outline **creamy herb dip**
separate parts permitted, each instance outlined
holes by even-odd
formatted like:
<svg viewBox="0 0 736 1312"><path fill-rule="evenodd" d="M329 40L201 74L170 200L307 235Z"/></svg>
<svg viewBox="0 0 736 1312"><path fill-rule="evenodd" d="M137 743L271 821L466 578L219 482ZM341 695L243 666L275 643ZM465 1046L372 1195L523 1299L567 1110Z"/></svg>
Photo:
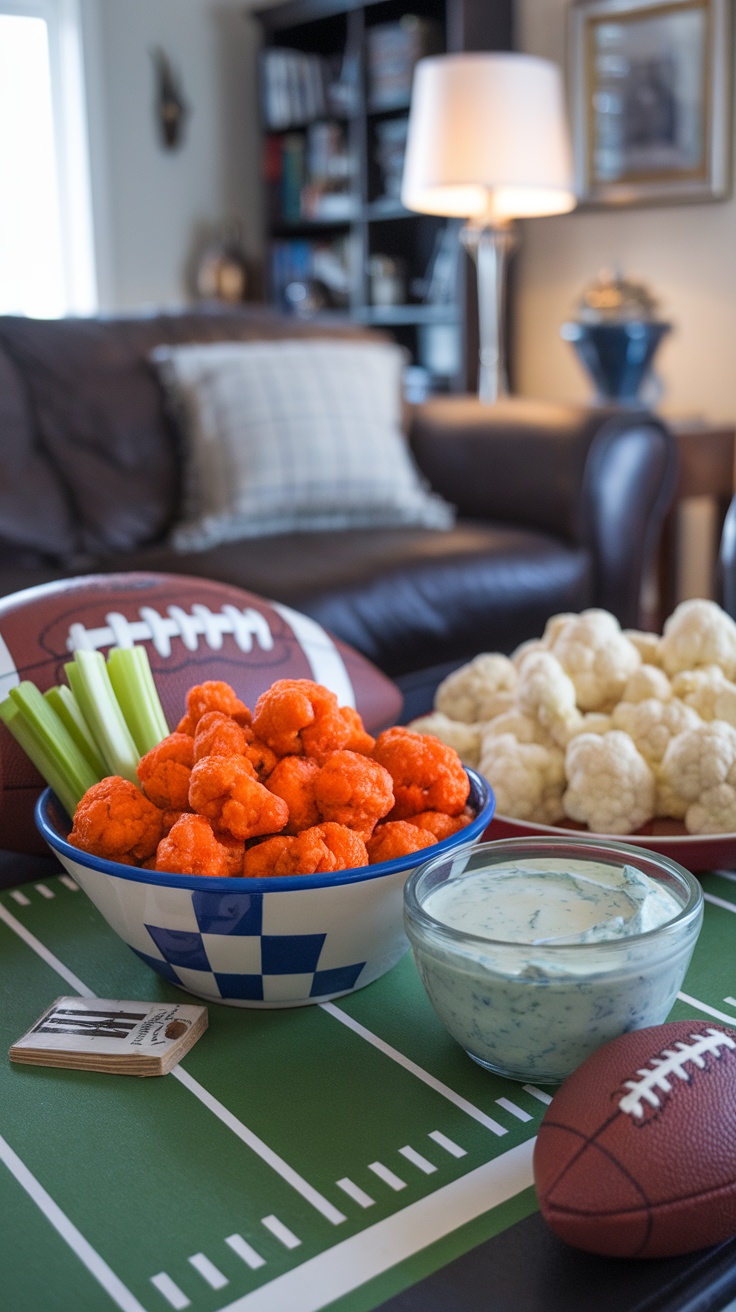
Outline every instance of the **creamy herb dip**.
<svg viewBox="0 0 736 1312"><path fill-rule="evenodd" d="M675 919L683 904L665 887L632 866L543 857L460 873L429 891L421 904L430 918L468 938L406 922L419 972L438 1016L475 1061L512 1078L554 1082L563 1079L598 1046L624 1032L664 1022L673 1005L700 928L699 918L658 936L650 931Z"/></svg>

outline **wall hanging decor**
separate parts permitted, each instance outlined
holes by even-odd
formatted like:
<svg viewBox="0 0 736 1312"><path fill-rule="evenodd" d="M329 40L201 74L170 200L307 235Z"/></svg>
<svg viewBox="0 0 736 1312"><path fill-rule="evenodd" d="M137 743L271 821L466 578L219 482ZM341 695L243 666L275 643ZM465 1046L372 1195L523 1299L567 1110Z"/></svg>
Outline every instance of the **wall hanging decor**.
<svg viewBox="0 0 736 1312"><path fill-rule="evenodd" d="M574 146L576 191L580 202L595 205L628 205L721 199L729 193L731 13L730 0L578 0L569 10L569 66Z"/></svg>

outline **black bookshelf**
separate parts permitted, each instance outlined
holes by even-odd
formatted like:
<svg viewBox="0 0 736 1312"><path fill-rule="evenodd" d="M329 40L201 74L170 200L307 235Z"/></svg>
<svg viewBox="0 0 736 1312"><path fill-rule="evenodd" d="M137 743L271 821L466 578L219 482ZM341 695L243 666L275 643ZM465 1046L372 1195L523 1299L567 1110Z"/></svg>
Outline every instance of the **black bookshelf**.
<svg viewBox="0 0 736 1312"><path fill-rule="evenodd" d="M413 363L428 370L431 391L473 391L476 384L477 334L474 276L457 241L458 224L404 210L399 197L403 135L408 113L413 60L429 52L513 49L512 0L312 0L289 0L253 12L262 29L261 113L267 222L266 243L268 300L298 313L297 293L304 287L310 314L382 327L407 349Z"/></svg>

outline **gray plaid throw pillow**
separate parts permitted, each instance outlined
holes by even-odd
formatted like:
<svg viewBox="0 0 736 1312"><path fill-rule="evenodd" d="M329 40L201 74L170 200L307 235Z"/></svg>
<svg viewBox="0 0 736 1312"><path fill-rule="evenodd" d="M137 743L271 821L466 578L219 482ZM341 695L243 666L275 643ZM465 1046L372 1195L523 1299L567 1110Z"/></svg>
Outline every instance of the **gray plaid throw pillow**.
<svg viewBox="0 0 736 1312"><path fill-rule="evenodd" d="M402 349L390 343L288 340L160 347L150 356L163 382L180 430L183 445L185 493L181 519L172 532L172 546L181 551L202 550L224 541L296 531L412 525L443 529L454 523L454 508L428 489L414 464L401 429L401 376L404 360Z"/></svg>

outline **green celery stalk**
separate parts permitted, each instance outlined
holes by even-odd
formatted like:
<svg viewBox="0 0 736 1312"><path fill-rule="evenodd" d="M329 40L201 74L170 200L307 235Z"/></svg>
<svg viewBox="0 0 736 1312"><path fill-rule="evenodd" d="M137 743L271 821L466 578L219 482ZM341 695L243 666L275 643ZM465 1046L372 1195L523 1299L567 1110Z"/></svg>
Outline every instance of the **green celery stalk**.
<svg viewBox="0 0 736 1312"><path fill-rule="evenodd" d="M104 762L98 752L89 729L73 694L69 686L62 685L49 688L43 695L64 725L97 776L98 780L102 779L108 772Z"/></svg>
<svg viewBox="0 0 736 1312"><path fill-rule="evenodd" d="M109 773L123 777L139 786L137 767L140 755L114 693L104 658L99 651L78 650L73 661L65 665L65 671L72 691Z"/></svg>
<svg viewBox="0 0 736 1312"><path fill-rule="evenodd" d="M107 669L114 692L134 741L141 756L159 744L168 734L169 730L154 681L147 652L143 646L136 645L129 648L114 648L108 653Z"/></svg>
<svg viewBox="0 0 736 1312"><path fill-rule="evenodd" d="M57 715L34 684L24 681L10 691L8 698L0 704L0 716L45 780L50 785L69 814L73 816L77 805L88 788L98 782L98 778Z"/></svg>

